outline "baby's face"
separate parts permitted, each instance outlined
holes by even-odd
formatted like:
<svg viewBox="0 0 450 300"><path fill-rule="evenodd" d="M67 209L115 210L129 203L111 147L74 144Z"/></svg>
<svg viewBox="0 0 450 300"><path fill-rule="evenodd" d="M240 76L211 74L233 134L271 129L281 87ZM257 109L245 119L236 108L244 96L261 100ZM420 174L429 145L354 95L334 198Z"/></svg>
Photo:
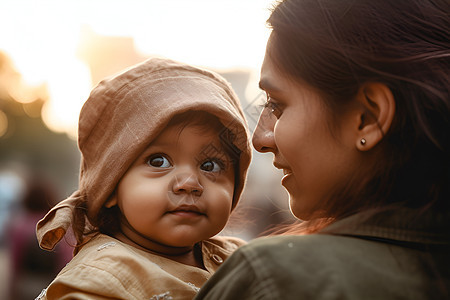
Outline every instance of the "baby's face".
<svg viewBox="0 0 450 300"><path fill-rule="evenodd" d="M119 183L114 197L128 223L141 235L158 244L157 248L161 251L160 246L177 247L189 247L200 241L215 235L223 229L230 215L232 204L234 188L234 169L230 158L222 148L219 137L219 133L214 130L193 125L182 127L174 125L166 128L160 134L138 158L126 173Z"/></svg>

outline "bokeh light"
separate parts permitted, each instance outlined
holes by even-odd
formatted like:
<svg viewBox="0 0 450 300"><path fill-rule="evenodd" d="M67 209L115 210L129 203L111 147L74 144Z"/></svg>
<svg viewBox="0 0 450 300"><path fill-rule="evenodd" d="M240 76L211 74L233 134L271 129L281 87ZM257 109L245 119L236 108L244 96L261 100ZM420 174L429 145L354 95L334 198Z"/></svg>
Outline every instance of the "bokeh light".
<svg viewBox="0 0 450 300"><path fill-rule="evenodd" d="M71 1L49 0L2 0L0 4L2 15L0 19L0 49L10 57L23 79L19 86L13 89L11 94L15 100L26 104L36 100L36 88L44 85L48 88L49 98L43 109L43 119L50 129L59 132L65 132L73 138L76 134L76 124L81 103L85 101L89 90L97 83L98 79L93 80L92 71L88 69L86 59L91 56L91 64L101 58L101 53L93 53L99 51L89 45L89 33L100 36L125 37L130 39L136 57L140 56L140 60L151 55L159 55L182 61L215 69L243 68L257 72L262 61L265 45L269 32L265 25L272 0L222 0L218 1L200 0L185 1L181 0L130 0L126 1L110 0L83 0ZM112 47L103 51L106 56L111 51L120 56L119 50ZM130 64L138 61L130 60Z"/></svg>

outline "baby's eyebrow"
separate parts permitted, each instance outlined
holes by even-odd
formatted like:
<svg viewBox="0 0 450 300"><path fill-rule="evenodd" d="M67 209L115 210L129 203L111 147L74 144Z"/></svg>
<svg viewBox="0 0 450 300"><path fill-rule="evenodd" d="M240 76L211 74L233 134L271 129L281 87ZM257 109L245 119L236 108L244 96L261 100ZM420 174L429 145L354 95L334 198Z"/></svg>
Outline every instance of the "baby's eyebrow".
<svg viewBox="0 0 450 300"><path fill-rule="evenodd" d="M158 141L156 144L153 140L150 144L148 144L144 150L144 152L146 152L153 149L157 149L161 148L161 149L174 147L175 144L176 146L176 142L174 141Z"/></svg>
<svg viewBox="0 0 450 300"><path fill-rule="evenodd" d="M223 153L223 150L218 147L212 143L210 143L204 147L200 152L200 155L208 156L215 155L221 153Z"/></svg>
<svg viewBox="0 0 450 300"><path fill-rule="evenodd" d="M139 156L140 157L145 157L151 154L158 153L165 153L164 149L168 148L167 147L167 145L160 145L162 144L154 145L150 144L143 150Z"/></svg>
<svg viewBox="0 0 450 300"><path fill-rule="evenodd" d="M210 143L207 145L200 151L199 156L199 157L203 158L212 157L218 157L223 159L228 158L228 156L226 152L221 145L220 147L219 147L213 143Z"/></svg>

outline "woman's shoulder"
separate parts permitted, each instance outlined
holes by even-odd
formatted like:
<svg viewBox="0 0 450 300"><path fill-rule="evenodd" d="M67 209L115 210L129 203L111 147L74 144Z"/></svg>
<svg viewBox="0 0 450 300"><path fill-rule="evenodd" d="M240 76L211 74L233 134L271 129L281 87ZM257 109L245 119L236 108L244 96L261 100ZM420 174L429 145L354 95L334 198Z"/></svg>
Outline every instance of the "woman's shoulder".
<svg viewBox="0 0 450 300"><path fill-rule="evenodd" d="M341 244L343 236L339 236L324 234L308 234L304 235L286 235L262 237L257 238L251 241L242 248L248 251L255 251L270 254L274 251L278 251L284 249L291 251L290 249L295 249L296 254L300 251L308 251L312 248L321 247L321 249L323 245L334 245L334 243Z"/></svg>
<svg viewBox="0 0 450 300"><path fill-rule="evenodd" d="M380 278L394 278L401 283L411 277L411 271L415 268L423 273L417 272L417 276L421 276L427 272L422 265L413 265L422 258L422 253L415 248L368 237L360 236L350 236L335 234L316 233L307 235L263 237L254 240L237 250L238 255L245 258L244 260L254 270L270 270L272 275L293 274L295 278L309 277L329 279L335 277L347 283L364 281L364 274L368 272L378 274ZM429 248L428 252L433 253L435 261L439 264L448 265L448 255L442 255L442 252L431 252L433 248ZM405 265L398 263L402 261ZM448 274L447 270L443 273Z"/></svg>
<svg viewBox="0 0 450 300"><path fill-rule="evenodd" d="M338 243L337 237L314 234L315 235L261 237L253 240L236 250L233 254L202 289L199 299L231 299L230 294L234 297L265 299L304 298L313 298L320 299L317 295L318 291L325 286L330 287L336 285L334 278L339 278L340 269L333 261L337 261L338 265L340 260L330 259L330 255L323 255L324 248L334 248L334 244Z"/></svg>
<svg viewBox="0 0 450 300"><path fill-rule="evenodd" d="M379 251L383 251L383 245L357 238L339 235L324 234L316 233L318 234L277 236L269 237L261 237L256 239L241 247L238 251L241 255L245 256L250 263L255 264L259 262L266 265L269 261L273 268L290 269L294 265L302 265L304 270L316 272L312 270L308 270L307 266L312 266L316 271L318 266L326 265L328 269L331 268L339 269L346 268L346 262L350 259L356 260L364 257L358 252L365 251L371 253L375 253Z"/></svg>
<svg viewBox="0 0 450 300"><path fill-rule="evenodd" d="M307 235L263 237L255 239L237 250L229 260L228 273L232 269L244 273L245 277L249 277L258 290L271 286L276 288L278 294L274 298L287 298L280 296L301 295L307 298L328 299L332 295L338 298L353 296L357 299L366 298L381 299L395 295L401 297L408 291L410 298L418 295L425 296L428 291L437 290L439 281L448 282L448 269L440 266L448 266L448 255L443 253L437 253L430 262L428 254L415 249L361 236L350 236L334 234L317 233ZM436 279L436 274L429 271L430 270L440 273L440 279ZM234 277L239 274L231 273Z"/></svg>

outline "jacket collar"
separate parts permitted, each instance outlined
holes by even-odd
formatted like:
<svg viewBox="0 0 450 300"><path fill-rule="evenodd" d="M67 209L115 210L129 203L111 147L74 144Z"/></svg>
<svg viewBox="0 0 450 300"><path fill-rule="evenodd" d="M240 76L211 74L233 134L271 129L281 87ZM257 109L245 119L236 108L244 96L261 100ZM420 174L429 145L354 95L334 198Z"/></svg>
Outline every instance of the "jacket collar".
<svg viewBox="0 0 450 300"><path fill-rule="evenodd" d="M390 240L394 242L423 244L444 245L450 246L450 212L439 212L430 210L421 212L415 209L397 208L392 209L374 210L370 210L358 213L337 221L333 223L321 231L321 233L345 235L373 239L377 239Z"/></svg>

